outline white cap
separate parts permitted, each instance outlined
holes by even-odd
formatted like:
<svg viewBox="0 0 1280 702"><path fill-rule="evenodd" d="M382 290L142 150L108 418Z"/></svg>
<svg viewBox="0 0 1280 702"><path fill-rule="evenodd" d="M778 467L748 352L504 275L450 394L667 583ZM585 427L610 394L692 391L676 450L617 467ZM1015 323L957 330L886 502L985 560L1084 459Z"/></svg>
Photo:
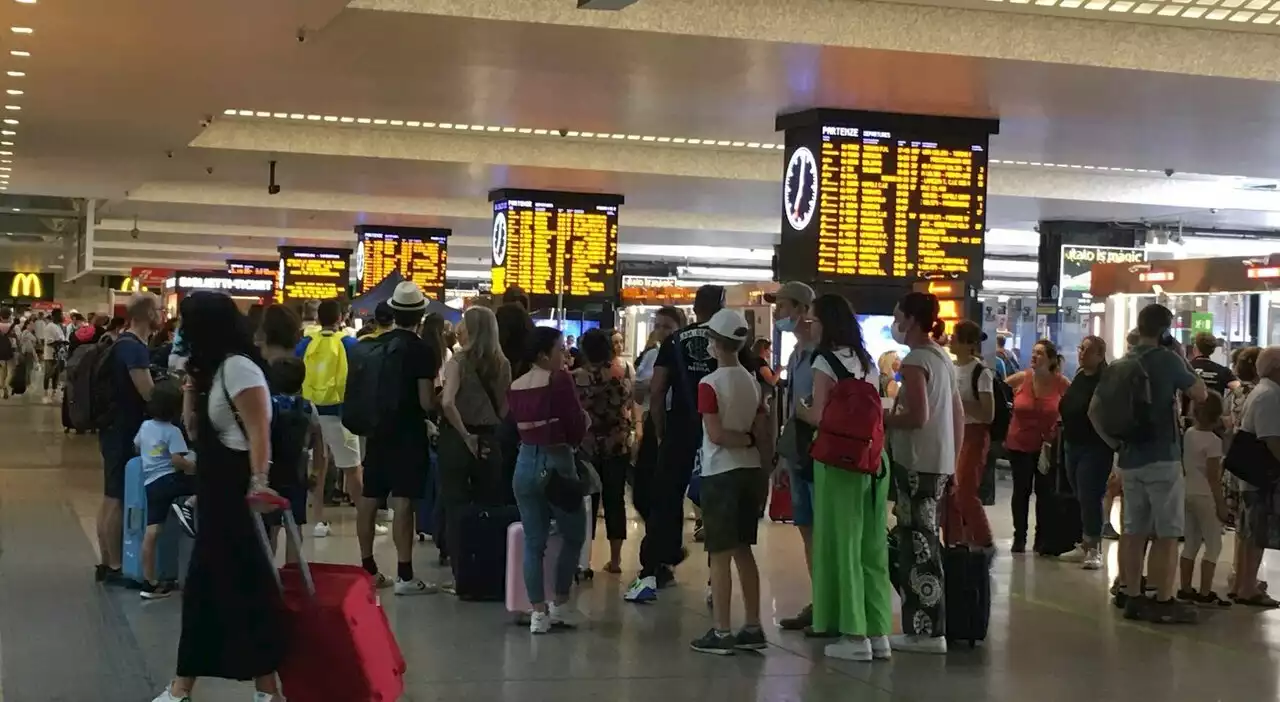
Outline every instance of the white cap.
<svg viewBox="0 0 1280 702"><path fill-rule="evenodd" d="M410 281L402 281L396 287L388 304L393 310L410 311L417 311L425 309L427 303L424 295L418 285Z"/></svg>
<svg viewBox="0 0 1280 702"><path fill-rule="evenodd" d="M749 334L749 328L745 317L735 309L725 308L715 313L707 323L707 327L713 332L722 337L739 341L745 341Z"/></svg>

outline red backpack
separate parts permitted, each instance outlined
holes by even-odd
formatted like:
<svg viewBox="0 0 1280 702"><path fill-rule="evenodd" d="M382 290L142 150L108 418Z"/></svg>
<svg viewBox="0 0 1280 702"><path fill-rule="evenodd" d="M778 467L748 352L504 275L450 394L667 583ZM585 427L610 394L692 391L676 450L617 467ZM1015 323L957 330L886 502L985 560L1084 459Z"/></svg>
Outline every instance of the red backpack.
<svg viewBox="0 0 1280 702"><path fill-rule="evenodd" d="M883 407L877 386L852 375L837 356L830 351L819 351L818 356L826 359L836 377L836 383L828 398L814 439L810 447L810 456L828 466L848 471L875 475L880 473L882 452L884 447Z"/></svg>

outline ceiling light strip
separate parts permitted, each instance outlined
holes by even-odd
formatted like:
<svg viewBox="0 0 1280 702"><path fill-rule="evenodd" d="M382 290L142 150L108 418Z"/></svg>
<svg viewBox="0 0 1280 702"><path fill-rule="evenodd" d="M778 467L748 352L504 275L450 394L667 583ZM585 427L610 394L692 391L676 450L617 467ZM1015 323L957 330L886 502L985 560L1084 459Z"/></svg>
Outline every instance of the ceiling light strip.
<svg viewBox="0 0 1280 702"><path fill-rule="evenodd" d="M1034 5L1051 14L1059 14L1062 10L1073 11L1086 11L1090 14L1106 13L1144 16L1153 15L1159 17L1189 20L1191 24L1221 26L1224 21L1228 22L1275 26L1280 25L1280 3L1272 0L989 0L993 2L1015 5Z"/></svg>

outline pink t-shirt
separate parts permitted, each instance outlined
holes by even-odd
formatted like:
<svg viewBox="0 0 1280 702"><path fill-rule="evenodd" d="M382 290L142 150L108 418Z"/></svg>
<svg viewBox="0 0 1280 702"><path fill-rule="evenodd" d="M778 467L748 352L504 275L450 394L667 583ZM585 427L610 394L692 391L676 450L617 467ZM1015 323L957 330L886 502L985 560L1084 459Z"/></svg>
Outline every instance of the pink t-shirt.
<svg viewBox="0 0 1280 702"><path fill-rule="evenodd" d="M1006 449L1030 453L1039 452L1043 443L1051 437L1059 420L1059 402L1069 383L1062 375L1056 375L1048 389L1038 396L1034 393L1034 380L1028 372L1018 389L1014 392L1011 422L1005 442Z"/></svg>

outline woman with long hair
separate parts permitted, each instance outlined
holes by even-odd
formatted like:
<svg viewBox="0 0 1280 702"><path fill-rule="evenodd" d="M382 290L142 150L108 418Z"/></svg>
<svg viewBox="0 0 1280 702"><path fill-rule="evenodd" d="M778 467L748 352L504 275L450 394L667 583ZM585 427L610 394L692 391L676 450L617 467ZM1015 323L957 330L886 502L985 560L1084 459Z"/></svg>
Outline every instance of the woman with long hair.
<svg viewBox="0 0 1280 702"><path fill-rule="evenodd" d="M511 383L511 366L499 347L497 322L493 311L485 307L473 306L464 313L463 326L467 330L465 344L444 367L440 433L438 449L440 477L437 513L437 533L445 534L445 551L452 555L461 553L458 538L449 528L458 522L450 516L467 504L503 504L506 491L502 485L502 458L496 432L507 413L507 391Z"/></svg>
<svg viewBox="0 0 1280 702"><path fill-rule="evenodd" d="M877 366L879 370L878 387L881 397L896 398L900 385L897 378L901 363L901 357L897 351L890 350L882 353L877 360Z"/></svg>
<svg viewBox="0 0 1280 702"><path fill-rule="evenodd" d="M230 297L219 293L195 292L182 302L184 340L190 350L184 415L197 417L194 425L188 427L197 445L197 494L201 518L183 591L182 632L178 648L176 676L154 702L188 702L198 677L213 677L255 682L258 702L280 701L275 673L285 652L287 630L282 601L271 571L274 567L257 538L250 502L256 496L274 494L269 487L271 406L264 369L246 320Z"/></svg>
<svg viewBox="0 0 1280 702"><path fill-rule="evenodd" d="M989 548L993 546L992 532L979 494L990 445L990 428L995 414L994 373L982 363L980 345L987 338L977 323L969 320L957 322L950 339L950 350L954 357L959 391L965 416L963 435L957 462L951 498L947 502L947 518L944 522L944 538L948 545L964 544L976 548Z"/></svg>
<svg viewBox="0 0 1280 702"><path fill-rule="evenodd" d="M421 330L420 336L430 349L439 356L439 367L443 368L453 354L446 344L445 335L446 320L442 315L435 313L429 313L424 319Z"/></svg>
<svg viewBox="0 0 1280 702"><path fill-rule="evenodd" d="M590 417L590 427L581 446L583 454L593 462L601 478L601 494L593 500L593 514L589 515L588 536L593 532L592 526L598 506L603 505L607 536L610 546L610 559L604 570L610 573L620 573L621 549L626 536L625 482L630 463L633 381L615 353L616 349L607 333L597 328L583 334L580 340L583 362L573 373L580 401Z"/></svg>
<svg viewBox="0 0 1280 702"><path fill-rule="evenodd" d="M529 629L534 634L547 634L553 625L572 627L581 622L581 615L570 603L573 581L586 532L586 514L582 507L561 506L547 497L553 472L575 483L578 479L573 448L581 444L587 430L587 416L579 403L573 379L565 367L565 352L560 330L539 326L530 335L526 359L531 369L513 382L508 393L510 409L521 438L513 486L524 529L523 577L529 601L534 608ZM563 540L555 567L554 590L550 604L545 591L544 558L552 518L556 523Z"/></svg>
<svg viewBox="0 0 1280 702"><path fill-rule="evenodd" d="M1041 526L1047 530L1052 516L1050 509L1053 492L1052 477L1039 472L1038 463L1043 447L1054 440L1060 415L1059 404L1070 383L1062 374L1062 358L1055 344L1047 339L1040 339L1033 347L1028 368L1008 376L1007 382L1013 392L1012 417L1005 444L1014 479L1014 489L1011 506L1015 532L1011 552L1022 553L1026 551L1030 502L1033 493L1036 500L1036 532L1032 550L1055 556L1044 549L1054 545L1041 543Z"/></svg>
<svg viewBox="0 0 1280 702"><path fill-rule="evenodd" d="M892 637L892 647L897 650L925 653L946 653L942 558L942 545L939 538L939 507L953 475L964 430L964 412L952 359L938 343L945 331L937 296L915 291L904 296L895 309L891 332L896 342L911 348L901 363L902 382L893 409L886 414L885 421L892 447L897 542L902 545L898 566L901 585L903 634Z"/></svg>
<svg viewBox="0 0 1280 702"><path fill-rule="evenodd" d="M1102 569L1101 539L1108 517L1103 510L1105 493L1114 462L1114 451L1098 434L1088 416L1088 409L1106 365L1106 341L1097 336L1089 336L1081 341L1078 352L1079 369L1060 401L1059 410L1062 421L1066 475L1080 505L1083 542L1075 549L1059 557L1063 561L1082 563L1085 570Z"/></svg>
<svg viewBox="0 0 1280 702"><path fill-rule="evenodd" d="M889 657L892 611L886 531L886 505L890 481L882 476L858 473L830 466L814 460L815 493L812 566L813 631L840 635L842 639L825 647L825 655L845 660L864 661ZM826 293L813 301L811 329L817 345L812 364L814 375L812 403L801 402L797 409L797 417L817 427L840 379L852 377L875 388L878 371L868 351L850 304L841 296ZM880 458L887 468L887 455Z"/></svg>

